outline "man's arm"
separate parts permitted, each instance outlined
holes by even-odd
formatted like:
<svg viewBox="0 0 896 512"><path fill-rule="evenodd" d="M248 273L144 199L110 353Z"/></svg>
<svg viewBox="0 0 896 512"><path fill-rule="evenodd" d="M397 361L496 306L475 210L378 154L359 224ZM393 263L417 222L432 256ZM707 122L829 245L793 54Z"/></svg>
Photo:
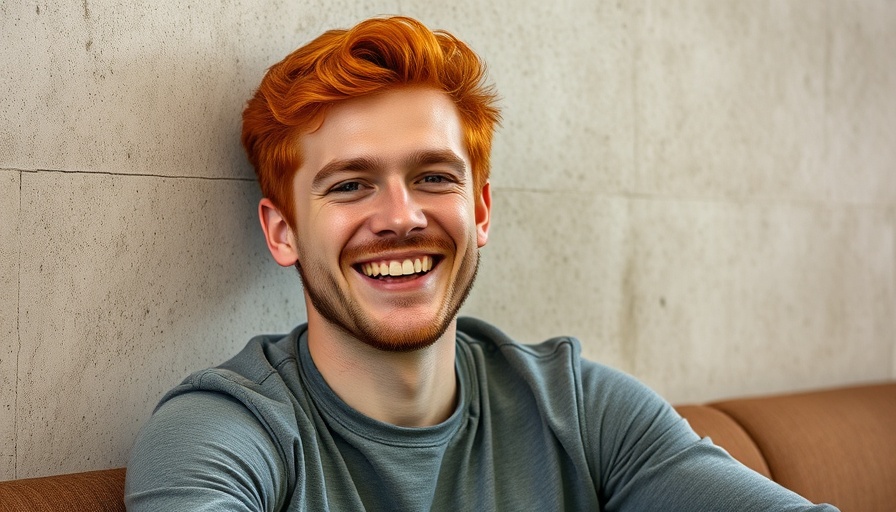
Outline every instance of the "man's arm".
<svg viewBox="0 0 896 512"><path fill-rule="evenodd" d="M829 505L814 505L798 495L744 466L707 440L701 440L667 402L645 386L629 376L604 368L588 368L586 363L583 374L586 396L595 401L586 405L586 410L601 412L587 418L586 430L593 445L589 451L598 457L591 462L599 471L601 499L607 511L690 510L762 511L828 511L837 509Z"/></svg>
<svg viewBox="0 0 896 512"><path fill-rule="evenodd" d="M133 448L127 470L125 499L128 510L262 511L279 510L285 498L284 467L274 443L255 417L239 402L225 395L209 392L194 392L172 398L158 409L141 431Z"/></svg>

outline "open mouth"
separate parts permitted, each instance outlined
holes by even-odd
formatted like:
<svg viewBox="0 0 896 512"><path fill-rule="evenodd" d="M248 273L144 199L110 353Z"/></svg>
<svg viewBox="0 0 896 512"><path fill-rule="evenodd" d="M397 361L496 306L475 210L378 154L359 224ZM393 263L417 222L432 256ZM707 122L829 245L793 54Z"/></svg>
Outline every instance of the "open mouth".
<svg viewBox="0 0 896 512"><path fill-rule="evenodd" d="M423 256L418 258L398 260L385 260L369 262L356 265L355 269L369 278L381 280L392 280L402 278L413 278L421 276L432 270L438 263L438 259L431 256Z"/></svg>

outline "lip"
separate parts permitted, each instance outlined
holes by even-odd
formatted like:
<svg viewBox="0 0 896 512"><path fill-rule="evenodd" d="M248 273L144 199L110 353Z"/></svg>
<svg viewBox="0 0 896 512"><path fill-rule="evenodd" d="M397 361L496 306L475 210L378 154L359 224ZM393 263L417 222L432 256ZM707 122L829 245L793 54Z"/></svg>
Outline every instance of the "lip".
<svg viewBox="0 0 896 512"><path fill-rule="evenodd" d="M373 258L360 260L350 266L356 275L364 284L378 290L392 292L415 292L427 288L434 282L435 276L445 258L443 255L430 253L412 252L403 252L377 256ZM431 257L433 261L431 270L425 273L416 275L412 278L376 278L365 275L361 269L362 264L392 260L401 260L419 258L425 255Z"/></svg>
<svg viewBox="0 0 896 512"><path fill-rule="evenodd" d="M440 254L431 252L411 251L406 251L402 252L379 254L366 258L360 259L349 265L358 269L362 264L394 260L401 261L408 259L412 260L428 256L432 258L434 262L434 268L437 261L441 261L444 257Z"/></svg>
<svg viewBox="0 0 896 512"><path fill-rule="evenodd" d="M422 251L418 249L414 250L399 251L388 253L378 253L376 256L366 257L359 259L349 265L354 270L361 276L368 280L379 282L384 280L368 277L361 268L366 264L380 263L392 261L397 261L401 262L407 260L412 261L426 257L430 258L432 262L432 267L429 271L418 277L423 277L432 273L446 256L435 252Z"/></svg>

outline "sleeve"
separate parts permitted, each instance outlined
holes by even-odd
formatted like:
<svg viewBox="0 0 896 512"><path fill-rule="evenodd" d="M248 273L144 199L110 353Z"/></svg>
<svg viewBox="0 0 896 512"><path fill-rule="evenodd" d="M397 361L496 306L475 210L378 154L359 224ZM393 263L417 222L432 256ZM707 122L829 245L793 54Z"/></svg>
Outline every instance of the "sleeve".
<svg viewBox="0 0 896 512"><path fill-rule="evenodd" d="M285 498L284 466L273 440L256 418L239 402L225 395L211 392L194 392L174 397L159 408L140 432L133 448L127 470L125 496L128 511L260 511L279 510Z"/></svg>
<svg viewBox="0 0 896 512"><path fill-rule="evenodd" d="M596 468L601 501L606 511L684 511L701 510L750 511L837 511L831 505L814 505L800 496L744 466L707 439L700 439L666 401L632 377L605 367L592 366L583 370L583 383L586 399L585 410L594 412L586 424L586 443L592 456L591 465Z"/></svg>

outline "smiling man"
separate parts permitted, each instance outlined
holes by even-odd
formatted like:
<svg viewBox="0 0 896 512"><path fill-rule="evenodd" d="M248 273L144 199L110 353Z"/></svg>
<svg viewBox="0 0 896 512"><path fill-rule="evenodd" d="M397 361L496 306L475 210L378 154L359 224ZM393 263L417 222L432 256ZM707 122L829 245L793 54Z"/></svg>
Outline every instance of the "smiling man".
<svg viewBox="0 0 896 512"><path fill-rule="evenodd" d="M478 250L487 240L490 201L488 183L475 186L462 123L452 99L441 90L414 83L332 104L319 127L299 138L301 161L292 183L293 220L286 217L271 199L263 199L258 210L272 256L281 265L298 267L306 294L309 354L329 386L349 405L371 418L402 426L428 426L446 419L454 407L456 391L454 360L455 318L472 286L478 262Z"/></svg>
<svg viewBox="0 0 896 512"><path fill-rule="evenodd" d="M244 112L243 142L263 190L258 214L270 252L278 264L299 269L309 320L288 335L255 337L239 355L219 367L195 373L165 396L135 443L127 475L126 501L130 510L408 510L814 510L815 506L742 466L706 440L700 440L666 402L628 376L580 358L578 341L559 337L535 346L519 345L488 323L456 317L475 280L479 251L488 240L491 200L488 178L491 137L498 118L494 92L484 82L484 66L468 47L446 32L433 32L411 18L370 19L351 29L327 32L271 68Z"/></svg>

